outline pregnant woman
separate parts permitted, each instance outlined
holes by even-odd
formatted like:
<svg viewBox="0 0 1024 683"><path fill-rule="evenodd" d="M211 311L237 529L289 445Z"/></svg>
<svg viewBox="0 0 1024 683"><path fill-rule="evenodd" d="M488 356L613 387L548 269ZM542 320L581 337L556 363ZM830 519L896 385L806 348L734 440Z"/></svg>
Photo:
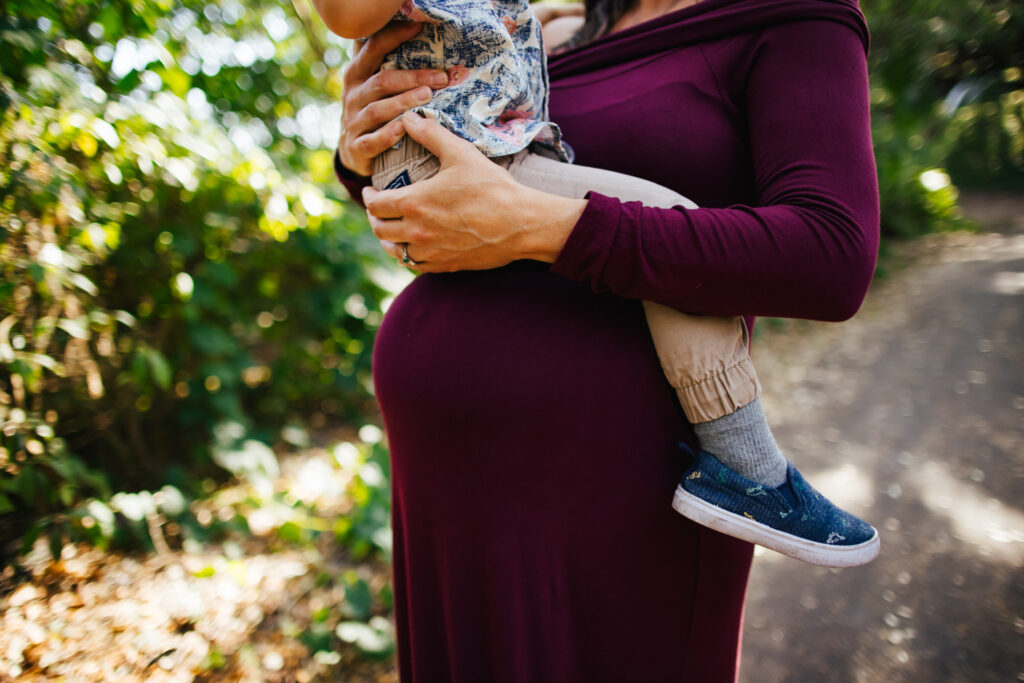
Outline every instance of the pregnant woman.
<svg viewBox="0 0 1024 683"><path fill-rule="evenodd" d="M437 176L398 190L364 193L374 230L394 254L399 243L424 272L396 300L380 329L375 350L375 379L392 453L395 587L400 669L403 681L730 681L735 677L742 610L752 546L695 525L673 512L669 502L686 461L675 444L692 440L658 362L638 301L643 298L701 316L766 315L838 320L855 312L870 280L877 245L878 203L868 124L865 24L854 3L841 0L706 0L699 2L592 0L577 45L551 60L551 114L582 163L652 180L692 198L703 208L687 211L646 207L594 193L573 201L519 185L504 170L432 121L394 115L421 102L429 72L376 72L385 54L417 32L413 26L386 30L362 46L348 72L338 174L358 198L370 160L407 133L441 157Z"/></svg>

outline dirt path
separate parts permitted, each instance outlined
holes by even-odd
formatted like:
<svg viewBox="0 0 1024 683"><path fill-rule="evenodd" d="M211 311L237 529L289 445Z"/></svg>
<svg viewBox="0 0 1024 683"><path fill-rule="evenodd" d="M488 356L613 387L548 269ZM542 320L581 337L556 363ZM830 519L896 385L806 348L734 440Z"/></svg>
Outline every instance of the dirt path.
<svg viewBox="0 0 1024 683"><path fill-rule="evenodd" d="M765 404L782 445L816 487L880 527L883 555L868 567L839 571L813 567L759 550L749 590L741 680L745 683L923 681L978 683L1024 680L1024 424L1024 198L965 197L965 211L983 226L977 234L934 235L905 250L909 266L883 280L854 319L841 325L794 324L755 343L754 356L766 388Z"/></svg>

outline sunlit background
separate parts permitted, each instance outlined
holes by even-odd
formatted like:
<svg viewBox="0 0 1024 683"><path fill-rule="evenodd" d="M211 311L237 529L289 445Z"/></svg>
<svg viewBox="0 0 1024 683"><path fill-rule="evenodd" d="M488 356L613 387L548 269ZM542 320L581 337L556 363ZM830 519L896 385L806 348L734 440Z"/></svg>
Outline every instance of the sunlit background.
<svg viewBox="0 0 1024 683"><path fill-rule="evenodd" d="M0 680L172 681L397 680L393 670L387 456L368 369L373 336L391 299L412 277L388 260L333 175L332 151L339 135L341 72L352 46L326 32L306 0L225 2L10 0L0 3L0 440ZM886 253L900 253L909 238L977 227L963 217L959 190L1021 192L1024 183L1024 5L1010 0L864 0L872 32L871 93ZM1021 423L1014 417L996 439L975 435L1006 467L998 487L980 464L951 469L905 449L905 468L919 461L917 484L905 489L862 464L879 447L863 434L834 434L840 457L818 462L821 488L898 537L916 514L943 519L971 551L1015 569L985 595L1010 601L978 677L956 678L975 651L946 648L953 680L1019 680L1024 621L1019 568L1024 561ZM813 586L843 586L852 574L816 573L770 553L760 553L746 625L748 650L779 665L743 672L748 682L813 680L787 669L786 635L764 617L773 597L759 592L766 581L803 581L798 603L808 613L829 602ZM915 661L945 661L913 643L923 611L895 603L854 619L841 607L825 610L832 625L878 624L867 631L886 648L863 644L834 680L915 680ZM816 386L813 372L829 372L826 355L764 353L770 395L789 380L806 414L837 398ZM787 420L782 393L774 407L785 446L797 459L820 443L805 435L823 425ZM771 323L757 342L770 351L774 334L788 345L817 328ZM1024 293L1012 259L990 287L1008 298ZM1024 343L1010 322L1003 338L976 332L992 351ZM1018 381L994 410L1021 416L1024 392ZM894 596L912 581L888 564L880 580ZM970 597L969 573L952 576L953 586ZM900 260L883 257L880 274L895 277ZM1012 238L992 252L1018 254Z"/></svg>

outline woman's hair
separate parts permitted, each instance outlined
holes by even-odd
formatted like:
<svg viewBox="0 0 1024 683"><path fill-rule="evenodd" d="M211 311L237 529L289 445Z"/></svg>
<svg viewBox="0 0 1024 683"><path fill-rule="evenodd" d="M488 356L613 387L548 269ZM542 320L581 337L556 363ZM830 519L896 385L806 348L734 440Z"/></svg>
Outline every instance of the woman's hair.
<svg viewBox="0 0 1024 683"><path fill-rule="evenodd" d="M627 11L633 7L637 0L584 0L585 17L584 23L578 32L559 49L570 49L590 42L606 33Z"/></svg>

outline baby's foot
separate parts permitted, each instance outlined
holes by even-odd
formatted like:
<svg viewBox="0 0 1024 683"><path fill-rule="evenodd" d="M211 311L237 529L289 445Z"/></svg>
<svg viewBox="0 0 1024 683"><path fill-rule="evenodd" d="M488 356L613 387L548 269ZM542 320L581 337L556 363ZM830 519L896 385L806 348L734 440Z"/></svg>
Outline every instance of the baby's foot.
<svg viewBox="0 0 1024 683"><path fill-rule="evenodd" d="M850 567L864 564L876 558L880 548L879 534L870 524L837 507L813 488L792 464L788 464L787 481L778 489L762 485L741 476L706 451L700 451L684 474L674 496L673 507L682 515L702 525L809 563L831 567ZM691 451L683 444L679 444L684 450Z"/></svg>

